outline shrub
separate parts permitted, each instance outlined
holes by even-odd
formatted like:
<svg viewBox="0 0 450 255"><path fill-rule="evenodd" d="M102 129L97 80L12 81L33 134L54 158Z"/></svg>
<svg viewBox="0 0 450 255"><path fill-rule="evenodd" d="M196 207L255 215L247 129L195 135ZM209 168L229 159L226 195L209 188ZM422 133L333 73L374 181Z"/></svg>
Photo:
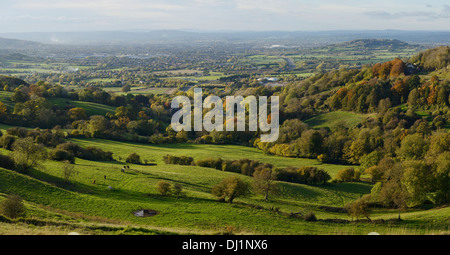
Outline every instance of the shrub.
<svg viewBox="0 0 450 255"><path fill-rule="evenodd" d="M371 211L369 206L370 198L371 200L370 195L366 195L362 197L351 203L345 205L345 209L347 210L348 215L352 217L352 221L355 216L358 220L361 216L365 217L370 220L369 216L370 216Z"/></svg>
<svg viewBox="0 0 450 255"><path fill-rule="evenodd" d="M82 157L85 152L85 151L82 147L77 144L71 142L67 142L65 143L64 143L57 145L56 149L64 150L70 152L75 156L80 158L84 158Z"/></svg>
<svg viewBox="0 0 450 255"><path fill-rule="evenodd" d="M330 158L325 154L321 154L317 156L317 159L321 162L325 163L330 162Z"/></svg>
<svg viewBox="0 0 450 255"><path fill-rule="evenodd" d="M141 164L141 160L139 155L136 153L132 153L126 158L126 162L128 163L137 164Z"/></svg>
<svg viewBox="0 0 450 255"><path fill-rule="evenodd" d="M177 156L171 155L168 154L168 155L163 156L163 160L166 164L170 164L187 165L192 165L194 161L192 157L181 156Z"/></svg>
<svg viewBox="0 0 450 255"><path fill-rule="evenodd" d="M57 161L68 161L72 164L75 163L75 158L73 154L73 153L70 152L65 150L58 149L54 149L49 152L49 159Z"/></svg>
<svg viewBox="0 0 450 255"><path fill-rule="evenodd" d="M218 159L206 158L208 159L198 160L194 163L198 166L212 168L219 170L223 169L222 168L222 166L223 160L219 158Z"/></svg>
<svg viewBox="0 0 450 255"><path fill-rule="evenodd" d="M47 158L47 151L45 147L41 144L36 144L31 137L17 139L14 143L12 147L13 150L12 157L14 160L17 169L22 171L26 171L31 168L38 166L41 161Z"/></svg>
<svg viewBox="0 0 450 255"><path fill-rule="evenodd" d="M114 161L113 157L113 153L109 151L104 151L101 149L97 147L93 146L88 146L84 148L77 144L70 142L65 142L67 143L60 144L55 148L57 149L64 150L69 152L71 153L76 157L77 157L88 160L99 161Z"/></svg>
<svg viewBox="0 0 450 255"><path fill-rule="evenodd" d="M10 157L6 155L1 155L0 153L0 167L2 167L11 170L15 170L15 164L14 160Z"/></svg>
<svg viewBox="0 0 450 255"><path fill-rule="evenodd" d="M329 180L331 179L330 175L325 171L321 169L319 169L315 167L306 167L304 166L297 170L297 171L300 177L300 178L304 183L312 185L319 185L324 184Z"/></svg>
<svg viewBox="0 0 450 255"><path fill-rule="evenodd" d="M113 153L109 151L104 151L101 149L97 147L93 146L87 146L86 148L86 152L92 160L101 161L114 161L113 156L112 158Z"/></svg>
<svg viewBox="0 0 450 255"><path fill-rule="evenodd" d="M224 161L222 164L222 171L232 172L239 173L241 172L241 165L240 167L239 162L233 161Z"/></svg>
<svg viewBox="0 0 450 255"><path fill-rule="evenodd" d="M177 183L175 184L174 184L171 190L172 190L172 194L177 197L184 196L183 188L181 184Z"/></svg>
<svg viewBox="0 0 450 255"><path fill-rule="evenodd" d="M239 178L235 176L231 176L222 180L219 184L213 186L212 191L213 195L218 197L220 201L226 201L227 197L230 204L233 200L238 197L245 196L250 193L250 188L249 184L243 181Z"/></svg>
<svg viewBox="0 0 450 255"><path fill-rule="evenodd" d="M0 205L1 213L10 218L16 218L25 216L26 212L26 210L22 200L19 196L15 195L9 195Z"/></svg>
<svg viewBox="0 0 450 255"><path fill-rule="evenodd" d="M317 221L317 219L314 213L312 212L308 212L306 213L302 216L302 218L303 220L308 221Z"/></svg>
<svg viewBox="0 0 450 255"><path fill-rule="evenodd" d="M8 134L13 136L17 136L21 138L24 138L28 136L28 130L26 128L20 127L10 127L12 128L8 128L7 131Z"/></svg>
<svg viewBox="0 0 450 255"><path fill-rule="evenodd" d="M332 178L326 171L322 169L318 169L317 167L310 167L304 166L300 168L295 168L291 167L284 169L276 169L277 173L277 180L304 184L313 185L321 185L326 183Z"/></svg>
<svg viewBox="0 0 450 255"><path fill-rule="evenodd" d="M343 169L339 170L335 177L335 181L346 182L359 181L360 179L360 172L356 170L353 168L345 168L347 169Z"/></svg>
<svg viewBox="0 0 450 255"><path fill-rule="evenodd" d="M171 186L169 182L162 180L157 183L157 190L160 194L165 196L165 195L169 194L171 190Z"/></svg>
<svg viewBox="0 0 450 255"><path fill-rule="evenodd" d="M20 137L18 138L32 137L36 143L40 143L45 145L46 146L54 147L63 142L64 136L65 136L63 132L62 133L60 129L56 128L52 130L41 130L37 128L37 129L30 130L20 127L13 127L6 130L9 135Z"/></svg>
<svg viewBox="0 0 450 255"><path fill-rule="evenodd" d="M6 134L8 135L2 135L4 136L0 137L0 146L3 148L7 150L12 150L12 146L16 139L14 136L10 135Z"/></svg>
<svg viewBox="0 0 450 255"><path fill-rule="evenodd" d="M365 173L371 176L371 181L374 182L381 181L383 179L383 175L384 173L381 168L382 167L376 166L371 166L365 170Z"/></svg>

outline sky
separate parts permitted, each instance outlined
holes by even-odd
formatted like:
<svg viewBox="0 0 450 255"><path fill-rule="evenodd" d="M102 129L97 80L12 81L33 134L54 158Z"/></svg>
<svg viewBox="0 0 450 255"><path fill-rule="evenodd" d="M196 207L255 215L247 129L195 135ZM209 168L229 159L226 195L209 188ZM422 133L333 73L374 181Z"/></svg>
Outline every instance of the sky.
<svg viewBox="0 0 450 255"><path fill-rule="evenodd" d="M166 29L215 31L219 30L230 31L265 31L269 30L290 31L361 30L382 30L387 29L410 30L450 30L450 2L446 0L379 0L375 1L361 0L210 0L81 0L74 1L68 0L0 0L0 33L23 32L101 31L133 30L140 31L146 31Z"/></svg>

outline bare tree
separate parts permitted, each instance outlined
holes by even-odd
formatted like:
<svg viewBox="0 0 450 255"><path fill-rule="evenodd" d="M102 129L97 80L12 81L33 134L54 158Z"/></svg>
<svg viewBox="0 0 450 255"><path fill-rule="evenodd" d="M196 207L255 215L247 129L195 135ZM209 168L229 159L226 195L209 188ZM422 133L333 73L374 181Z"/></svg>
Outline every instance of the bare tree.
<svg viewBox="0 0 450 255"><path fill-rule="evenodd" d="M277 192L278 191L276 182L275 184L277 173L270 168L257 168L253 174L254 179L253 180L253 185L255 192L259 193L264 195L264 199L268 201L268 198L269 194L273 194Z"/></svg>
<svg viewBox="0 0 450 255"><path fill-rule="evenodd" d="M70 164L70 162L66 160L65 162L64 160L64 165L62 169L63 176L65 183L69 183L69 179L75 174L78 172L75 169L74 165Z"/></svg>

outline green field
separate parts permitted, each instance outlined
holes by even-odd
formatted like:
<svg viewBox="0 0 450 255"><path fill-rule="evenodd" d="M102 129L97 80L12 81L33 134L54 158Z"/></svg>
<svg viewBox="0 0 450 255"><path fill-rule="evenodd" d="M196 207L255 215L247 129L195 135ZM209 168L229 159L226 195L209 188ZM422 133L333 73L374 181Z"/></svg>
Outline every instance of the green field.
<svg viewBox="0 0 450 255"><path fill-rule="evenodd" d="M163 78L164 79L183 79L195 82L204 81L214 81L218 80L222 77L226 77L223 73L219 72L211 72L207 75L195 76L190 75L188 76L186 75L178 76Z"/></svg>
<svg viewBox="0 0 450 255"><path fill-rule="evenodd" d="M245 57L240 60L242 64L246 64L254 66L260 68L274 68L280 67L280 64L285 64L286 62L283 58L279 56L265 55L257 54L259 55L250 55Z"/></svg>
<svg viewBox="0 0 450 255"><path fill-rule="evenodd" d="M330 128L338 124L342 123L348 128L355 126L363 120L370 116L370 114L361 114L350 112L339 111L331 112L315 116L305 121L310 127L317 128Z"/></svg>
<svg viewBox="0 0 450 255"><path fill-rule="evenodd" d="M9 110L13 110L14 104L11 100L11 96L13 95L13 92L5 91L0 91L0 102L1 102L7 106Z"/></svg>
<svg viewBox="0 0 450 255"><path fill-rule="evenodd" d="M81 101L77 101L64 98L51 98L49 99L48 99L51 104L60 106L61 107L71 106L74 107L80 107L85 109L87 114L90 115L104 115L109 112L110 113L115 113L115 107L105 105L96 103Z"/></svg>
<svg viewBox="0 0 450 255"><path fill-rule="evenodd" d="M140 94L143 95L153 94L157 95L164 94L168 94L177 89L174 87L131 87L131 91L125 93L123 92L121 87L108 87L103 89L106 91L121 95L131 94L136 95Z"/></svg>
<svg viewBox="0 0 450 255"><path fill-rule="evenodd" d="M265 155L256 149L240 146L194 145L190 144L150 145L116 142L98 139L70 139L83 146L96 146L112 151L117 162L98 162L76 159L75 167L78 172L72 179L70 184L64 184L61 175L62 162L46 161L43 166L31 171L27 176L0 168L0 194L17 194L25 199L28 210L27 219L14 225L0 220L0 233L26 232L45 234L66 234L72 230L85 234L164 234L175 233L216 234L232 229L234 234L365 234L374 231L384 234L423 234L448 233L450 209L446 208L425 211L411 210L402 214L404 221L395 223L332 223L323 221L308 222L298 218L289 217L289 213L313 211L318 219L351 219L346 214L327 211L318 207L323 205L339 207L358 198L362 195L370 192L371 184L361 182L330 184L323 186L312 186L299 184L280 182L280 195L270 197L269 201L264 201L262 195L254 194L245 198L237 198L233 204L219 202L210 193L212 186L227 176L236 175L249 182L252 178L244 175L195 166L166 165L161 161L164 154L189 155L197 159L220 156L226 159L250 158L270 163L280 167L291 165L317 165L316 160L290 159ZM156 183L161 180L166 180L172 183L181 183L186 193L185 197L162 196L157 193ZM123 174L120 170L124 164L124 158L132 152L138 153L142 159L157 164L152 166L134 165ZM397 211L383 209L374 211L372 219L393 219L397 217ZM151 209L159 212L155 216L143 218L134 216L132 212L139 209ZM337 165L319 165L331 173L342 167ZM8 151L1 149L1 154L8 154ZM111 191L108 186L114 187Z"/></svg>

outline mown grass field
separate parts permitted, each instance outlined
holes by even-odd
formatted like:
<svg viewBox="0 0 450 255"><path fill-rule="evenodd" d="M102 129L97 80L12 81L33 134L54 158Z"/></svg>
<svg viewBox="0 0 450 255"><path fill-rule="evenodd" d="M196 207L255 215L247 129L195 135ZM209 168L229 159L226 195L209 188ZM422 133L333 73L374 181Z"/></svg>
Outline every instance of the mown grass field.
<svg viewBox="0 0 450 255"><path fill-rule="evenodd" d="M167 154L192 156L196 159L211 157L221 157L225 159L250 158L270 163L280 167L291 165L316 165L329 171L331 175L344 166L332 165L321 165L314 160L284 158L265 155L256 149L239 146L196 145L190 144L152 145L127 143L96 139L70 139L83 146L97 146L113 152L116 162L99 162L76 159L75 169L79 173L73 177L70 184L65 184L62 178L62 163L48 160L40 167L25 175L0 168L0 201L7 194L18 194L25 200L28 210L27 218L47 222L47 228L26 220L15 223L20 233L63 234L73 230L86 234L167 234L171 233L214 234L230 229L236 234L365 234L374 231L384 234L435 234L448 233L450 209L446 208L425 211L413 210L402 213L403 222L374 224L368 223L350 223L308 222L298 218L288 217L289 213L313 211L318 219L351 219L346 214L326 211L318 207L327 206L340 207L371 191L371 184L362 182L350 183L333 183L323 186L312 186L281 182L279 195L269 197L269 201L264 201L262 195L252 193L249 197L236 199L233 204L219 202L211 193L211 187L230 175L236 175L248 182L252 182L252 177L195 166L165 165L162 160L162 156ZM182 184L185 192L185 197L162 196L157 193L156 183L161 180ZM125 163L123 159L133 152L138 153L142 159L157 164L152 166L127 164L131 169L122 174L120 170ZM372 219L393 219L397 217L397 210L375 210ZM158 211L158 215L143 218L135 217L132 212L139 209L150 209ZM0 224L0 233L10 233L15 231L12 223L4 222ZM9 154L7 150L0 149L1 154Z"/></svg>

